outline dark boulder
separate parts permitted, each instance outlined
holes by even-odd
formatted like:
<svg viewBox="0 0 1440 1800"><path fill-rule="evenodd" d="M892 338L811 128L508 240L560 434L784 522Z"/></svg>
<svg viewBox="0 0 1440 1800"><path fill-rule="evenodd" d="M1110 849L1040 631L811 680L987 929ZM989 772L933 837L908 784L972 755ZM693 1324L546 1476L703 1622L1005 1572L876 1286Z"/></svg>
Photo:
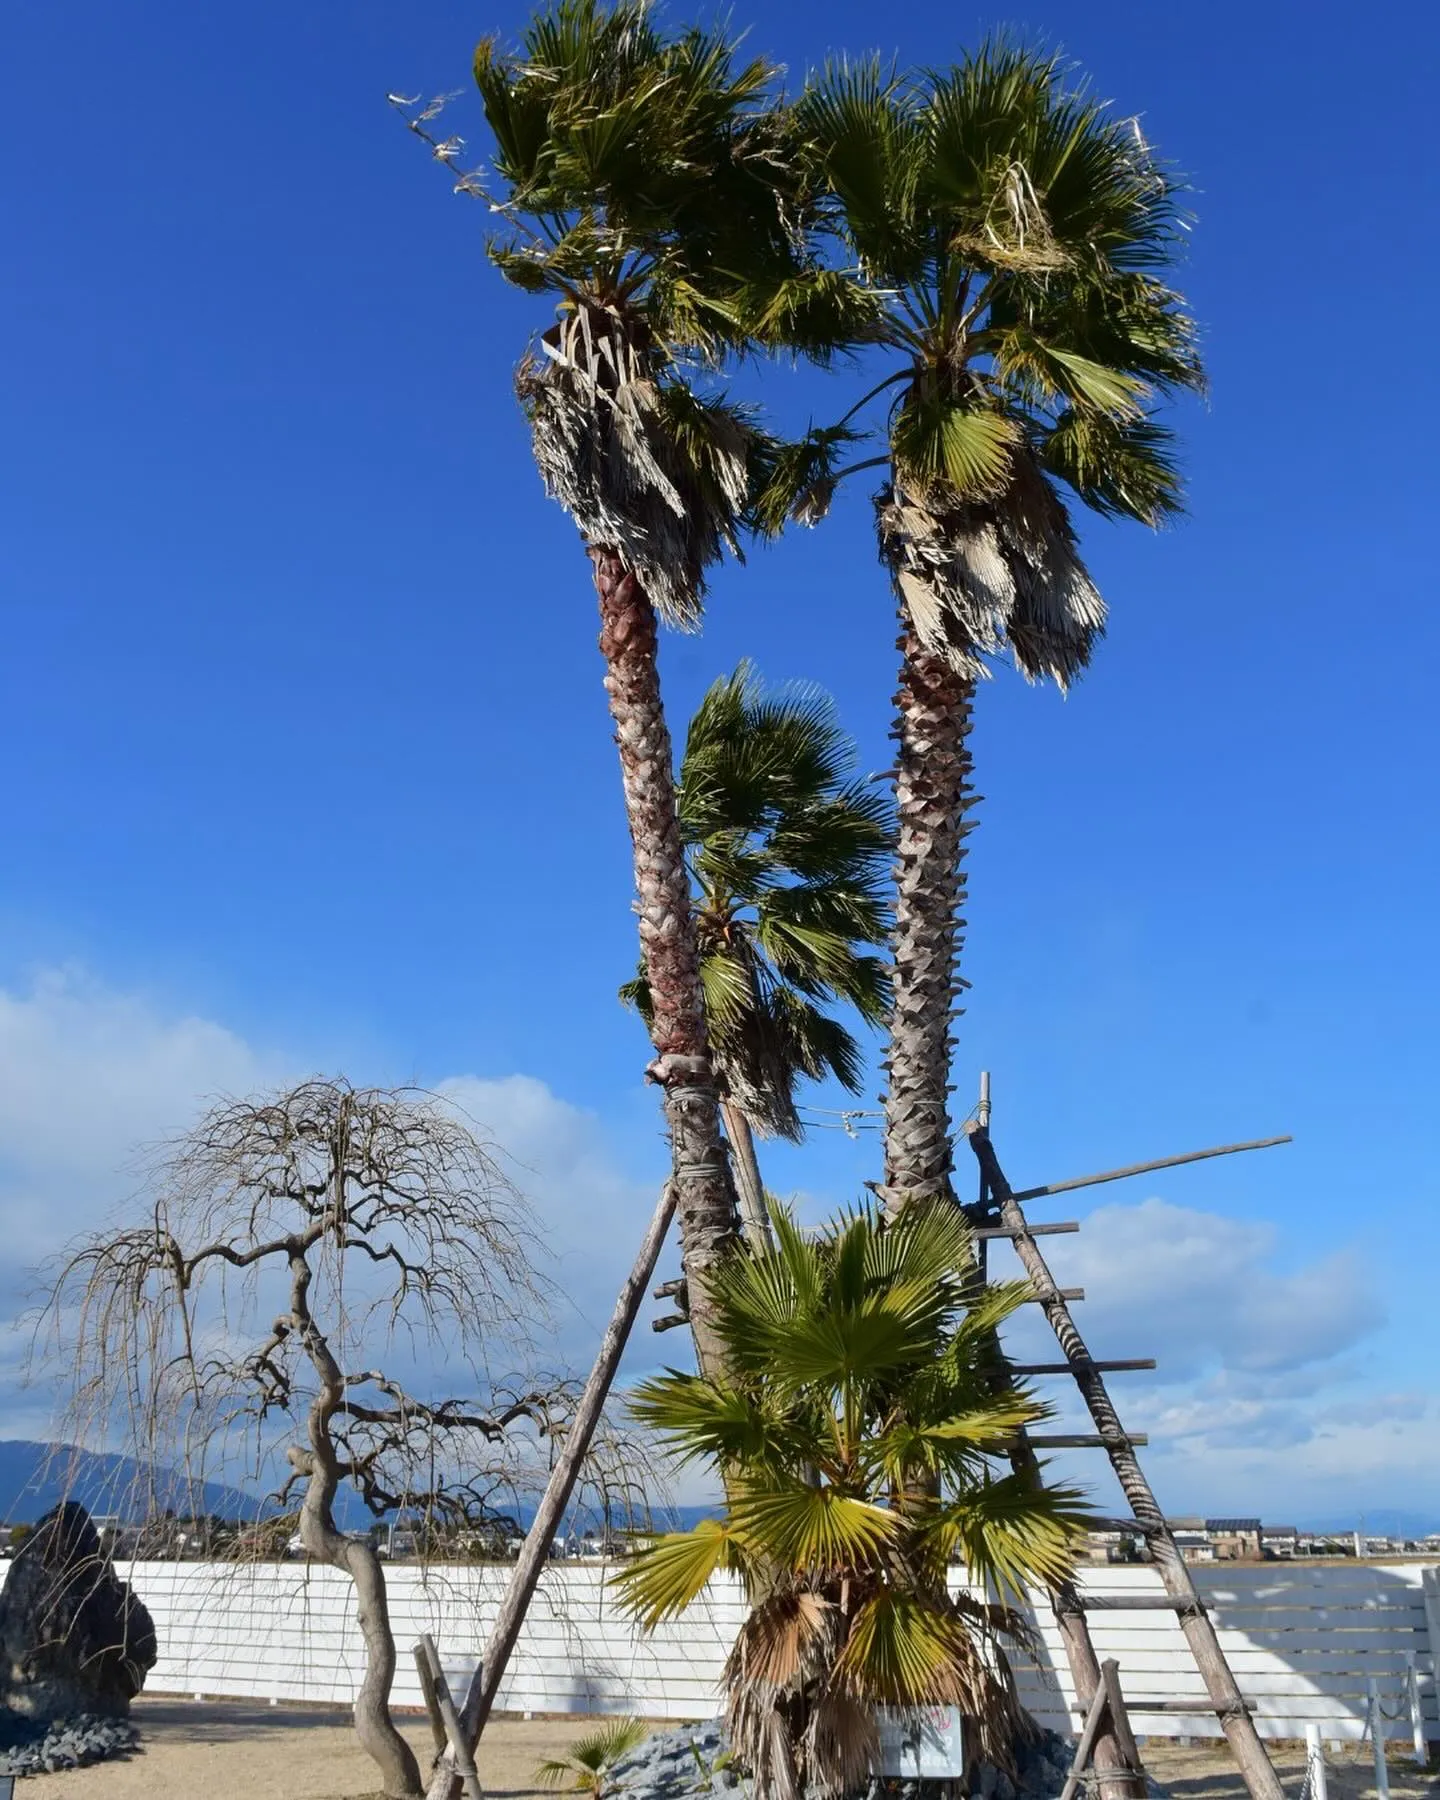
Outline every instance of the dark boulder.
<svg viewBox="0 0 1440 1800"><path fill-rule="evenodd" d="M123 1718L157 1656L156 1636L150 1615L129 1586L118 1578L84 1506L68 1501L45 1515L17 1551L0 1595L0 1704L23 1717L48 1721L86 1715Z"/></svg>

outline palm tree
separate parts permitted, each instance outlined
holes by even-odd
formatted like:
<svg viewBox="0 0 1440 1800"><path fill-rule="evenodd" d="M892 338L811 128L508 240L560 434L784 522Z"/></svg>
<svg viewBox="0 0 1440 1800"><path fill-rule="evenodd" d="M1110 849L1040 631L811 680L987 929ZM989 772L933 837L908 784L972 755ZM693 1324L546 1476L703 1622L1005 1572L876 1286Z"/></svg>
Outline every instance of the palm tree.
<svg viewBox="0 0 1440 1800"><path fill-rule="evenodd" d="M643 1720L632 1718L619 1718L607 1721L570 1745L563 1757L542 1760L536 1766L533 1777L537 1786L589 1794L592 1800L608 1800L613 1772L646 1738L649 1730Z"/></svg>
<svg viewBox="0 0 1440 1800"><path fill-rule="evenodd" d="M714 1061L724 1089L722 1115L735 1158L747 1235L764 1241L767 1211L751 1132L798 1141L804 1136L795 1101L799 1082L831 1076L856 1093L863 1079L862 1053L852 1033L826 1009L837 1000L852 1006L866 1025L878 1026L887 1014L890 992L888 965L871 951L886 942L889 914L882 889L892 844L889 799L853 774L854 754L827 697L808 686L767 693L748 662L710 686L690 724L681 768L677 810L693 894L702 987ZM620 992L650 1022L654 1010L644 970Z"/></svg>
<svg viewBox="0 0 1440 1800"><path fill-rule="evenodd" d="M1025 1636L1014 1601L1027 1581L1053 1582L1069 1572L1082 1519L1073 1493L993 1468L1018 1430L1046 1412L1025 1388L996 1375L993 1334L1026 1293L1023 1284L985 1287L977 1279L970 1231L954 1206L917 1204L888 1226L879 1212L861 1210L810 1236L777 1207L775 1249L726 1258L713 1285L731 1372L726 1380L670 1372L640 1384L632 1408L682 1460L718 1467L728 1496L723 1516L653 1541L615 1578L624 1602L647 1628L684 1611L719 1570L735 1572L747 1586L751 1606L725 1670L728 1718L738 1761L753 1770L758 1797L853 1790L874 1765L876 1706L960 1705L979 1753L1006 1761L1019 1713L998 1637ZM946 1573L955 1560L968 1565L968 1588L950 1593Z"/></svg>
<svg viewBox="0 0 1440 1800"><path fill-rule="evenodd" d="M734 1198L723 1151L657 658L657 619L692 627L700 616L707 570L736 539L754 472L772 448L745 413L694 377L756 342L826 353L851 286L804 261L804 212L786 207L780 137L765 102L773 71L762 59L738 66L725 36L692 29L664 36L643 0L563 0L531 21L516 55L482 42L473 69L494 141L495 194L469 176L461 184L485 193L504 225L489 254L506 280L556 302L556 316L518 367L517 384L545 487L574 518L594 567L609 704L616 734L633 849L642 957L652 1001L653 1077L664 1093L697 1353L707 1368L716 1354L703 1275L734 1235Z"/></svg>
<svg viewBox="0 0 1440 1800"><path fill-rule="evenodd" d="M886 313L876 334L889 358L878 383L846 418L783 463L762 508L768 520L823 511L839 475L879 465L887 472L877 506L879 545L899 605L902 655L897 706L895 975L885 1098L885 1199L891 1210L950 1189L949 1081L964 896L962 855L973 796L968 735L976 686L997 654L1007 650L1025 676L1066 686L1087 665L1106 608L1079 555L1064 491L1101 515L1158 524L1180 507L1170 432L1150 415L1156 397L1202 384L1190 318L1163 276L1178 244L1177 181L1157 160L1134 120L1118 119L1083 90L1067 89L1058 59L1000 41L989 43L948 72L897 83L872 65L831 69L797 102L793 124L833 202L833 227ZM864 407L888 394L887 453L840 470L835 462Z"/></svg>

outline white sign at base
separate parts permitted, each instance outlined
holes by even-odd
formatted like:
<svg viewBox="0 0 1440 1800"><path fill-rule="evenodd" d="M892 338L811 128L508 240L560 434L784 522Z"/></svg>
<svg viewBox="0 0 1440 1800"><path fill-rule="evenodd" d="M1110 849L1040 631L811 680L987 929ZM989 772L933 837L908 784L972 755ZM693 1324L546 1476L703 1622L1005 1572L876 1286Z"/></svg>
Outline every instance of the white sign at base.
<svg viewBox="0 0 1440 1800"><path fill-rule="evenodd" d="M964 1775L965 1767L960 1710L953 1706L931 1706L912 1710L878 1709L876 1714L880 1743L879 1773L890 1778L958 1779Z"/></svg>

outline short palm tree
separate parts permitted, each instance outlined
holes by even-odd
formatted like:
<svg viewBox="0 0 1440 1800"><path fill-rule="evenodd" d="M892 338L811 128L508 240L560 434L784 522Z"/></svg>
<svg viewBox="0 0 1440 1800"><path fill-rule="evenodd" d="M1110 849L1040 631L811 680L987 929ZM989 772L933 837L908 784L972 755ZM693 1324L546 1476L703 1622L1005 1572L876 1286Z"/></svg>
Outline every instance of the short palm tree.
<svg viewBox="0 0 1440 1800"><path fill-rule="evenodd" d="M693 892L702 985L712 1050L724 1091L722 1117L735 1155L747 1235L764 1241L766 1206L751 1132L799 1141L803 1134L795 1100L800 1081L831 1077L858 1093L864 1074L861 1050L850 1030L827 1009L837 1002L851 1006L866 1025L878 1026L887 1014L890 989L887 961L873 952L886 941L889 915L884 890L892 846L889 798L854 774L854 753L826 695L805 686L767 692L748 662L712 684L691 721L680 771L679 820ZM620 992L650 1023L653 1007L644 970Z"/></svg>
<svg viewBox="0 0 1440 1800"><path fill-rule="evenodd" d="M957 1208L937 1202L909 1208L897 1222L864 1210L808 1236L783 1207L775 1210L776 1247L724 1260L713 1285L731 1373L725 1381L672 1372L641 1384L631 1400L635 1413L683 1459L718 1468L729 1496L722 1518L653 1541L615 1578L623 1599L647 1627L683 1612L717 1571L732 1571L746 1584L752 1606L726 1667L728 1717L738 1762L752 1770L760 1797L845 1791L873 1767L876 1706L960 1705L980 1753L1007 1757L1017 1709L998 1637L1024 1635L1013 1601L1025 1582L1055 1582L1069 1572L1082 1519L1074 1493L994 1468L1019 1429L1044 1416L1045 1408L996 1366L995 1328L1024 1297L1024 1286L980 1286L969 1232ZM947 1570L963 1560L980 1592L948 1592Z"/></svg>
<svg viewBox="0 0 1440 1800"><path fill-rule="evenodd" d="M695 379L756 342L824 353L837 334L837 311L854 291L844 280L804 262L804 216L785 205L782 145L765 98L774 72L762 59L739 65L725 36L692 29L666 36L645 0L562 0L532 20L515 55L482 42L473 69L494 141L492 208L503 223L489 253L503 277L556 303L555 317L519 366L517 385L545 486L575 520L591 559L600 603L601 643L633 846L641 951L652 1000L653 1076L664 1092L686 1269L699 1277L733 1236L734 1197L722 1149L684 857L675 807L672 759L657 670L657 618L692 626L700 615L707 570L735 539L766 441L744 413ZM702 1365L714 1356L703 1279L691 1281L691 1320Z"/></svg>
<svg viewBox="0 0 1440 1800"><path fill-rule="evenodd" d="M1105 516L1159 523L1180 505L1170 433L1150 415L1156 396L1201 384L1190 319L1163 275L1178 245L1177 187L1132 120L1117 119L1088 94L1068 88L1056 58L994 41L948 72L897 82L872 65L831 69L797 103L794 124L830 197L845 253L884 304L882 380L860 404L891 394L885 456L851 466L886 468L877 514L880 549L899 603L902 655L898 702L895 990L887 1067L884 1197L892 1209L951 1189L948 1096L964 887L961 858L972 794L967 741L976 686L994 656L1007 650L1025 675L1066 686L1084 667L1106 618L1103 601L1078 554L1066 494ZM852 426L815 434L767 497L768 516L823 511L839 473L835 462Z"/></svg>
<svg viewBox="0 0 1440 1800"><path fill-rule="evenodd" d="M646 1738L649 1729L642 1719L618 1718L606 1722L570 1745L563 1757L546 1759L535 1765L534 1778L538 1786L588 1794L592 1800L607 1800L615 1770Z"/></svg>

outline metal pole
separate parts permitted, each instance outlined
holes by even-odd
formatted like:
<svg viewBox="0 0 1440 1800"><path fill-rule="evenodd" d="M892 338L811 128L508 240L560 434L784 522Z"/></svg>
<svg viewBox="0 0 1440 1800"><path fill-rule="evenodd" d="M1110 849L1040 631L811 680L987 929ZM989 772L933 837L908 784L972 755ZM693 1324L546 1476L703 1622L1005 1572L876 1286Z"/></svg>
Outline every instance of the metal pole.
<svg viewBox="0 0 1440 1800"><path fill-rule="evenodd" d="M1321 1726L1317 1723L1306 1723L1305 1734L1307 1753L1307 1772L1306 1783L1311 1800L1328 1800L1327 1777Z"/></svg>

